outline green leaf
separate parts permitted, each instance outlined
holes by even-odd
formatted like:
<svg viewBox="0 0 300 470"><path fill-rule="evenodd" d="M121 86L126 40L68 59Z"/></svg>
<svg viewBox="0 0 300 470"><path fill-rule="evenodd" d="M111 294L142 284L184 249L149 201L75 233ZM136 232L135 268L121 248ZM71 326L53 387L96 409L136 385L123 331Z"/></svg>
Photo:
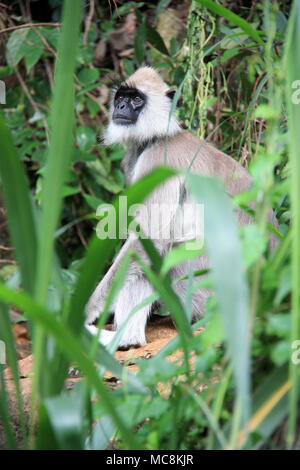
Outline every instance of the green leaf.
<svg viewBox="0 0 300 470"><path fill-rule="evenodd" d="M136 58L139 64L141 65L144 60L146 53L146 27L144 22L142 23L141 23L137 29L136 34L134 45L135 53Z"/></svg>
<svg viewBox="0 0 300 470"><path fill-rule="evenodd" d="M83 397L81 396L80 389L77 388L72 394L70 393L59 396L48 398L44 401L44 406L47 411L49 420L51 424L53 433L58 444L58 448L62 450L78 450L83 449L84 441L84 430L85 432L83 409Z"/></svg>
<svg viewBox="0 0 300 470"><path fill-rule="evenodd" d="M159 0L158 4L156 8L156 19L158 19L158 18L163 11L165 8L166 10L168 6L171 2L171 0Z"/></svg>
<svg viewBox="0 0 300 470"><path fill-rule="evenodd" d="M164 258L161 272L163 273L161 274L166 274L170 269L176 265L181 263L189 259L193 259L198 256L202 251L203 250L198 250L188 249L187 244L184 243L168 252Z"/></svg>
<svg viewBox="0 0 300 470"><path fill-rule="evenodd" d="M291 265L284 266L279 274L279 283L277 279L277 290L274 302L275 305L279 305L286 296L290 293L292 286L292 278L291 267Z"/></svg>
<svg viewBox="0 0 300 470"><path fill-rule="evenodd" d="M26 68L28 74L32 68L37 62L43 54L44 50L44 44L40 36L33 30L29 28L29 32L26 39L27 42L24 45L24 56Z"/></svg>
<svg viewBox="0 0 300 470"><path fill-rule="evenodd" d="M25 43L26 38L29 33L29 29L25 28L26 29L17 30L13 31L7 43L7 52L6 50L7 60L8 64L13 65L17 65L24 55Z"/></svg>
<svg viewBox="0 0 300 470"><path fill-rule="evenodd" d="M76 140L80 150L85 151L90 150L91 147L96 144L96 135L94 131L89 127L85 126L78 126L76 130Z"/></svg>
<svg viewBox="0 0 300 470"><path fill-rule="evenodd" d="M276 345L272 347L271 354L271 358L275 365L280 366L287 363L291 355L291 350L290 341L288 340L281 340L283 341L279 341Z"/></svg>
<svg viewBox="0 0 300 470"><path fill-rule="evenodd" d="M126 57L123 59L124 69L126 73L128 77L129 76L133 74L135 70L134 68L134 64L132 60L130 60Z"/></svg>
<svg viewBox="0 0 300 470"><path fill-rule="evenodd" d="M206 328L201 335L200 338L201 345L203 346L204 350L207 350L207 348L215 344L224 340L224 330L220 315L214 314L213 314L210 319Z"/></svg>
<svg viewBox="0 0 300 470"><path fill-rule="evenodd" d="M77 194L81 191L80 190L78 187L74 187L66 185L64 185L63 188L62 194L64 198L72 195Z"/></svg>
<svg viewBox="0 0 300 470"><path fill-rule="evenodd" d="M87 86L98 81L100 73L98 69L92 68L85 68L87 69L82 69L78 74L78 79L86 86Z"/></svg>
<svg viewBox="0 0 300 470"><path fill-rule="evenodd" d="M255 109L254 114L254 116L257 117L265 119L276 118L278 117L275 111L273 106L266 104L261 104Z"/></svg>
<svg viewBox="0 0 300 470"><path fill-rule="evenodd" d="M42 40L36 32L33 29L27 28L23 30L15 30L11 35L7 44L7 49L6 54L8 63L16 66L23 57L25 60L26 70L28 74L32 68L40 58L44 51L44 45Z"/></svg>
<svg viewBox="0 0 300 470"><path fill-rule="evenodd" d="M44 31L42 31L46 39L55 50L57 49L58 42L61 32L61 30L57 28L49 27L45 27L41 29Z"/></svg>
<svg viewBox="0 0 300 470"><path fill-rule="evenodd" d="M91 161L95 160L95 155L91 153L86 152L76 148L74 148L72 154L71 159L72 163L78 162L79 161L83 162L87 161Z"/></svg>
<svg viewBox="0 0 300 470"><path fill-rule="evenodd" d="M95 101L91 99L87 96L86 99L87 106L90 114L91 118L93 118L96 116L100 109L99 104L95 102Z"/></svg>
<svg viewBox="0 0 300 470"><path fill-rule="evenodd" d="M147 23L146 24L146 32L147 40L159 51L164 54L169 56L169 52L162 38L158 32Z"/></svg>
<svg viewBox="0 0 300 470"><path fill-rule="evenodd" d="M87 439L85 446L85 450L106 450L110 439L115 431L116 431L116 427L114 423L109 416L102 416L96 423L93 427L90 434Z"/></svg>
<svg viewBox="0 0 300 470"><path fill-rule="evenodd" d="M114 194L119 194L122 190L124 188L117 183L111 179L106 178L99 174L95 176L96 181L108 191Z"/></svg>
<svg viewBox="0 0 300 470"><path fill-rule="evenodd" d="M253 223L253 224L245 226L241 228L242 235L242 239L243 245L242 243L243 257L244 265L248 267L252 265L264 252L266 248L268 241L266 237L261 231L257 225Z"/></svg>
<svg viewBox="0 0 300 470"><path fill-rule="evenodd" d="M286 314L272 314L274 313L267 315L267 321L266 330L269 335L275 335L281 338L288 338L290 332L291 326L291 319L290 315Z"/></svg>
<svg viewBox="0 0 300 470"><path fill-rule="evenodd" d="M25 55L25 60L26 70L28 74L34 65L35 65L42 55L43 51L39 48L35 48L31 47L33 48L30 50L30 54L28 51Z"/></svg>
<svg viewBox="0 0 300 470"><path fill-rule="evenodd" d="M99 205L103 203L104 201L101 199L92 197L92 196L88 194L84 194L84 198L87 203L92 209L96 211Z"/></svg>

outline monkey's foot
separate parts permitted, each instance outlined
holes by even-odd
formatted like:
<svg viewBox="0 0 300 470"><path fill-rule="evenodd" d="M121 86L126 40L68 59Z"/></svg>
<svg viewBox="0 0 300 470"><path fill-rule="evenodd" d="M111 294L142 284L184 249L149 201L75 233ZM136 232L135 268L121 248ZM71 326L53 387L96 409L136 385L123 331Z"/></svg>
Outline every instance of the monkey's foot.
<svg viewBox="0 0 300 470"><path fill-rule="evenodd" d="M144 336L136 337L136 335L128 338L125 331L123 337L120 339L118 348L126 349L133 346L145 346L147 343ZM102 345L107 346L111 341L114 337L117 331L100 330L99 341ZM88 331L93 335L97 335L99 331L97 327L93 325L86 324L85 326Z"/></svg>

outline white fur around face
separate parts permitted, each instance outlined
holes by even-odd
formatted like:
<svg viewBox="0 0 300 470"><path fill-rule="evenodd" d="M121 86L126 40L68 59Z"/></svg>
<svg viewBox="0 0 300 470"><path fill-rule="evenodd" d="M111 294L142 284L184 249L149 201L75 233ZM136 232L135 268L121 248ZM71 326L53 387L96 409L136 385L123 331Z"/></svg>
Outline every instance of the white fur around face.
<svg viewBox="0 0 300 470"><path fill-rule="evenodd" d="M120 125L116 124L112 121L113 103L110 112L110 122L104 134L104 143L107 145L118 143L125 143L129 141L140 143L151 139L155 137L163 137L167 135L171 136L182 130L173 114L170 119L171 102L170 98L146 87L139 87L137 88L147 96L147 101L144 107L141 111L136 123L129 125Z"/></svg>

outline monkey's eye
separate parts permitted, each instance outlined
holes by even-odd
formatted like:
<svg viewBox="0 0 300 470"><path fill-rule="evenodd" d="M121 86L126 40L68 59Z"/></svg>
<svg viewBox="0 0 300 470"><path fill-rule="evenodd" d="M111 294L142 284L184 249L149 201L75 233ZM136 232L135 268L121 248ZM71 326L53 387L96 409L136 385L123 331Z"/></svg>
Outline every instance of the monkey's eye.
<svg viewBox="0 0 300 470"><path fill-rule="evenodd" d="M133 98L134 102L139 103L137 102L141 101L141 98L138 96L136 96Z"/></svg>
<svg viewBox="0 0 300 470"><path fill-rule="evenodd" d="M116 99L116 101L121 102L123 100L123 96L119 95Z"/></svg>

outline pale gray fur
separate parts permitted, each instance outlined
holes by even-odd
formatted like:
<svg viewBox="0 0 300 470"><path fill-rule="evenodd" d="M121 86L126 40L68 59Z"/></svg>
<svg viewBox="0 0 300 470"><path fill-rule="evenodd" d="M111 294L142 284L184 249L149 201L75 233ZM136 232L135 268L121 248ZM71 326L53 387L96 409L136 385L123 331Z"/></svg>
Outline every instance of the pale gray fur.
<svg viewBox="0 0 300 470"><path fill-rule="evenodd" d="M142 90L150 100L139 117L137 125L119 126L110 121L105 136L105 143L128 142L130 146L124 158L122 166L128 183L134 183L155 168L166 164L170 167L181 169L188 169L199 174L216 177L222 181L227 192L235 195L248 189L251 183L251 179L247 171L235 160L206 142L199 139L187 131L181 129L173 116L170 122L167 149L165 154L165 138L171 106L171 101L165 94L168 88L154 70L147 67L139 69L129 80L130 84ZM126 320L132 309L153 292L153 288L149 283L139 265L134 261L130 266L125 282L114 303L114 322L117 330ZM95 334L96 328L89 325L101 314L110 285L124 256L129 249L135 251L148 264L148 259L139 240L131 233L109 270L98 285L87 305L87 324L90 331ZM151 310L151 304L140 309L128 322L120 343L122 347L146 344L145 329L147 318ZM144 203L149 206L156 203L165 203L175 206L180 210L180 195L184 181L183 176L171 178L153 192ZM207 297L213 293L207 289L196 290L192 297L193 317L197 318L203 314ZM163 257L174 244L173 240L153 239L155 246ZM171 278L175 279L189 273L190 265L188 261L171 269ZM206 269L209 265L206 256L201 256L194 261L193 270ZM252 218L239 208L236 212L240 225L249 224ZM181 300L185 297L187 281L179 281L174 287ZM107 344L115 333L102 330L100 339L103 344ZM174 211L170 211L167 221L168 224L174 224L176 220ZM147 234L147 229L144 225L143 215L139 214L138 221ZM273 245L277 242L272 238Z"/></svg>

